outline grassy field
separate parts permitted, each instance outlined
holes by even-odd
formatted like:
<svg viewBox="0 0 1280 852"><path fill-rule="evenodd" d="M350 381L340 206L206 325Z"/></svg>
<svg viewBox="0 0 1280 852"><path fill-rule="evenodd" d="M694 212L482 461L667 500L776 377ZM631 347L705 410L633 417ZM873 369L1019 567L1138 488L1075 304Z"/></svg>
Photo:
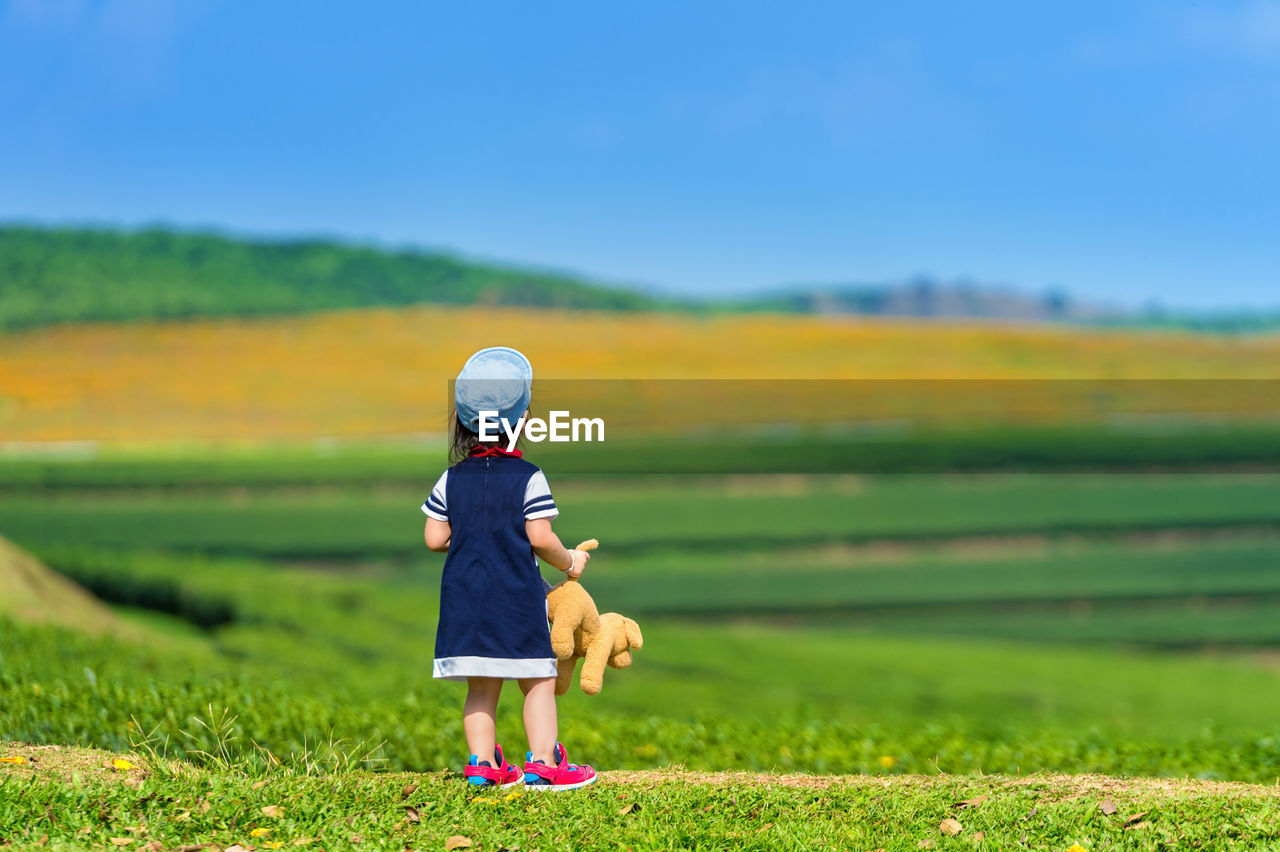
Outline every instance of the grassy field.
<svg viewBox="0 0 1280 852"><path fill-rule="evenodd" d="M573 691L562 703L562 737L578 754L602 767L644 768L679 763L694 768L886 773L882 759L892 760L892 774L1061 771L1273 781L1280 773L1274 721L1275 677L1266 660L1162 657L988 641L852 636L838 629L786 629L757 625L691 627L659 621L646 622L646 649L631 671L608 674L604 694L594 699ZM292 766L351 750L378 757L390 768L430 772L459 764L461 688L431 683L421 598L399 583L371 591L352 582L288 599L284 583L259 585L236 621L200 633L150 617L135 624L160 636L144 644L115 640L90 641L46 627L2 626L4 736L32 742L77 742L125 750L147 732L168 742L173 755L201 761L198 751L219 753L212 731L224 711L236 717L230 754L249 765L267 761L261 745ZM513 750L520 749L518 702L507 699L499 724ZM1224 692L1253 695L1255 702L1222 702ZM761 667L772 673L762 690Z"/></svg>
<svg viewBox="0 0 1280 852"><path fill-rule="evenodd" d="M674 551L676 560L702 560L729 552L746 553L822 545L846 545L880 541L922 542L960 538L1024 536L1107 535L1174 530L1226 531L1271 529L1280 525L1280 474L1141 474L841 477L825 476L752 476L552 480L566 538L607 540L613 554L640 557ZM22 545L39 546L68 544L143 547L314 560L361 560L422 557L420 505L442 465L419 472L420 487L310 487L262 488L7 491L0 499L6 533Z"/></svg>
<svg viewBox="0 0 1280 852"><path fill-rule="evenodd" d="M686 475L785 474L1026 473L1280 471L1280 428L1264 423L1183 423L1159 427L1117 424L1083 424L1059 426L913 428L904 424L883 430L850 428L838 431L817 424L773 432L744 430L679 436L655 435L614 438L599 444L541 444L523 447L537 463L557 476L591 480ZM224 447L184 446L125 449L86 444L50 445L34 451L26 444L0 456L0 494L108 489L129 491L236 487L257 490L295 486L367 489L390 486L416 487L440 467L446 452L442 438L413 440L289 443Z"/></svg>
<svg viewBox="0 0 1280 852"><path fill-rule="evenodd" d="M441 466L438 445L239 447L214 455L176 447L150 455L118 449L85 459L9 459L0 465L0 531L107 602L123 629L106 638L0 616L0 742L77 745L139 755L152 772L137 789L114 773L0 765L0 839L69 848L131 839L130 847L247 843L260 849L313 837L324 848L437 847L457 833L481 848L637 848L838 846L972 848L978 831L983 848L1156 848L1199 841L1206 848L1275 844L1275 800L1254 787L1030 778L1027 773L1082 773L1276 784L1280 779L1277 660L1280 643L1280 477L1248 442L1236 441L1250 466L1170 463L1159 473L1139 464L1086 472L921 473L821 475L795 470L784 452L759 471L593 475L548 464L565 540L602 539L584 582L602 608L638 617L647 640L628 671L609 671L600 697L573 690L561 702L561 734L575 757L615 772L598 791L555 803L468 797L453 774L462 761L461 689L429 677L442 557L422 548L420 504ZM518 702L508 696L499 713L508 752L521 752ZM105 752L44 753L16 744L9 751L47 761L103 763ZM792 781L718 773L816 773ZM1119 817L1099 810L1104 794L1119 802ZM412 772L420 798L397 798L410 777ZM955 838L938 829L948 817L963 823ZM976 810L954 804L972 796L991 797ZM288 817L262 815L275 802Z"/></svg>
<svg viewBox="0 0 1280 852"><path fill-rule="evenodd" d="M904 772L1086 771L1267 780L1280 775L1274 720L1277 583L1276 476L1269 474L658 478L620 481L568 480L557 491L564 536L605 541L586 581L601 606L641 617L649 639L632 670L611 674L600 699L571 694L564 705L566 735L609 766L638 768L675 762L710 770L777 767L815 771L876 771L886 755ZM429 663L441 558L420 547L419 494L397 488L314 487L13 490L0 503L13 538L108 601L135 627L166 637L145 652L12 628L1 647L47 650L6 656L6 721L12 738L129 747L129 717L164 732L177 749L210 705L236 713L243 736L285 755L303 753L317 732L385 742L382 756L399 769L436 769L456 763L458 691L430 683ZM1222 701L1223 694L1254 696L1250 702ZM38 701L25 690L42 683Z"/></svg>
<svg viewBox="0 0 1280 852"><path fill-rule="evenodd" d="M751 316L692 316L523 309L419 307L326 312L288 318L64 326L7 334L0 356L0 434L5 442L90 441L139 445L434 433L443 432L448 380L471 352L498 339L530 356L544 389L546 380L688 380L1042 380L1273 380L1280 377L1280 342L1273 336L1237 337L945 323L857 322L807 317ZM1064 409L1052 407L1040 414L1054 418L1091 411L1098 394L1086 394ZM770 415L769 397L731 411L737 418ZM1274 419L1274 394L1253 394L1253 406ZM661 402L697 407L702 394L671 394ZM963 400L923 406L924 411L945 416ZM584 386L577 385L568 401L585 410ZM873 396L877 405L904 397L898 392ZM1230 385L1203 382L1200 394Z"/></svg>

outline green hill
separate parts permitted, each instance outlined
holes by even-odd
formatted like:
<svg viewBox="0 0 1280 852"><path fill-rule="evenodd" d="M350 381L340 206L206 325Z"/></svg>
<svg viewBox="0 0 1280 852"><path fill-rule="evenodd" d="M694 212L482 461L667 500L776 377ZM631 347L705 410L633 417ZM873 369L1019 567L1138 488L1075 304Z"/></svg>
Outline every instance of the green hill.
<svg viewBox="0 0 1280 852"><path fill-rule="evenodd" d="M30 554L0 535L0 617L6 616L30 623L51 623L74 628L93 634L110 633L129 633L109 609L77 584L48 568Z"/></svg>
<svg viewBox="0 0 1280 852"><path fill-rule="evenodd" d="M213 234L154 229L136 231L0 226L0 328L20 328L75 321L118 321L139 319L283 314L324 309L423 303L519 305L612 310L653 309L667 306L659 300L630 290L608 287L564 275L464 261L444 254L349 245L327 239L249 240Z"/></svg>
<svg viewBox="0 0 1280 852"><path fill-rule="evenodd" d="M719 299L667 298L560 273L460 259L444 253L353 244L324 238L263 239L159 227L133 230L0 224L0 331L68 322L294 314L327 309L424 304L528 306L609 310L665 310L784 313L884 317L940 317L1173 329L1224 333L1264 332L1280 327L1280 315L1272 311L1169 312L1161 310L1142 312L1106 309L1076 301L1061 291L1038 295L1007 288L927 279L868 285L795 286L759 295Z"/></svg>

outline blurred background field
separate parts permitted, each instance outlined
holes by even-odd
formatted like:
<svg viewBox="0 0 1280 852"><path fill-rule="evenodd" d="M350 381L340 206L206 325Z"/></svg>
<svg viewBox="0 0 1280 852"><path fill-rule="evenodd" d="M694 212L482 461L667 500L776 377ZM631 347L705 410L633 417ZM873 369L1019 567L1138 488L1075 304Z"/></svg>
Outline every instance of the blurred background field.
<svg viewBox="0 0 1280 852"><path fill-rule="evenodd" d="M542 378L553 379L580 410L620 404L608 391L629 387L622 381L757 380L780 386L789 381L900 382L892 393L869 390L856 400L848 384L846 408L861 403L860 416L875 420L875 410L896 403L910 382L965 380L989 387L1011 379L1036 389L1044 379L1064 381L1057 413L1078 414L1080 383L1130 383L1130 394L1192 380L1266 381L1280 378L1280 346L1271 335L1230 337L1105 329L987 325L940 320L913 324L898 320L849 321L819 317L574 312L546 309L414 307L310 314L287 318L65 326L7 334L0 356L0 420L5 442L102 441L114 444L196 441L211 443L263 440L438 435L444 431L449 380L470 353L497 338L528 352ZM775 419L765 400L746 395L723 414L688 394L663 399L693 409L699 422L734 414L754 420ZM1273 394L1256 393L1253 405L1274 414ZM944 422L962 415L940 405L926 412ZM665 413L668 424L684 412L663 411L650 400L647 413ZM545 412L552 401L543 391L534 404ZM827 411L826 419L841 419L841 411Z"/></svg>
<svg viewBox="0 0 1280 852"><path fill-rule="evenodd" d="M598 699L571 692L563 711L565 737L604 766L780 767L818 771L921 772L1097 771L1267 780L1280 773L1280 733L1270 709L1280 697L1280 412L1276 338L1110 328L754 314L717 307L609 310L413 305L272 316L48 325L6 333L0 356L0 533L111 607L91 624L48 589L43 625L10 600L0 648L4 738L124 747L149 731L179 752L209 745L194 717L233 712L245 755L257 744L286 757L334 740L379 743L388 766L423 770L457 763L460 690L429 679L441 558L422 548L420 503L445 462L442 430L450 377L470 350L498 340L525 349L536 366L535 407L604 415L614 437L599 445L525 445L553 482L563 538L604 542L585 580L602 608L638 617L648 640L631 670L610 673ZM16 584L21 577L15 549L0 566Z"/></svg>

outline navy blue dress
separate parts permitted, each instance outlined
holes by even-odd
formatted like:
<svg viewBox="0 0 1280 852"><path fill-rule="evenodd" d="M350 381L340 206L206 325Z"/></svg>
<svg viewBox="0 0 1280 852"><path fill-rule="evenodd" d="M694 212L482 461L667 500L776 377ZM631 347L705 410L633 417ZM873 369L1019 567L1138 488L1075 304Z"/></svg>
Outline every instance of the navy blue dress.
<svg viewBox="0 0 1280 852"><path fill-rule="evenodd" d="M513 453L492 451L463 460L446 471L421 509L429 516L451 523L451 540L443 571L433 677L461 681L472 675L507 679L556 676L556 662L550 643L545 594L547 588L525 530L525 520L558 515L544 476L536 466Z"/></svg>

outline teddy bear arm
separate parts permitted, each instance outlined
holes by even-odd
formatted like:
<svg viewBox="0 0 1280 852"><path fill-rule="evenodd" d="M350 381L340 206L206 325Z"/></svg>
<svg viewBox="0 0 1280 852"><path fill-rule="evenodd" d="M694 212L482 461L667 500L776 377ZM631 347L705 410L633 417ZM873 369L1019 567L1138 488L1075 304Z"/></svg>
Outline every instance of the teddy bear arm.
<svg viewBox="0 0 1280 852"><path fill-rule="evenodd" d="M550 636L552 649L557 659L563 660L573 656L575 647L575 624L561 613L561 617L554 619L551 625Z"/></svg>

